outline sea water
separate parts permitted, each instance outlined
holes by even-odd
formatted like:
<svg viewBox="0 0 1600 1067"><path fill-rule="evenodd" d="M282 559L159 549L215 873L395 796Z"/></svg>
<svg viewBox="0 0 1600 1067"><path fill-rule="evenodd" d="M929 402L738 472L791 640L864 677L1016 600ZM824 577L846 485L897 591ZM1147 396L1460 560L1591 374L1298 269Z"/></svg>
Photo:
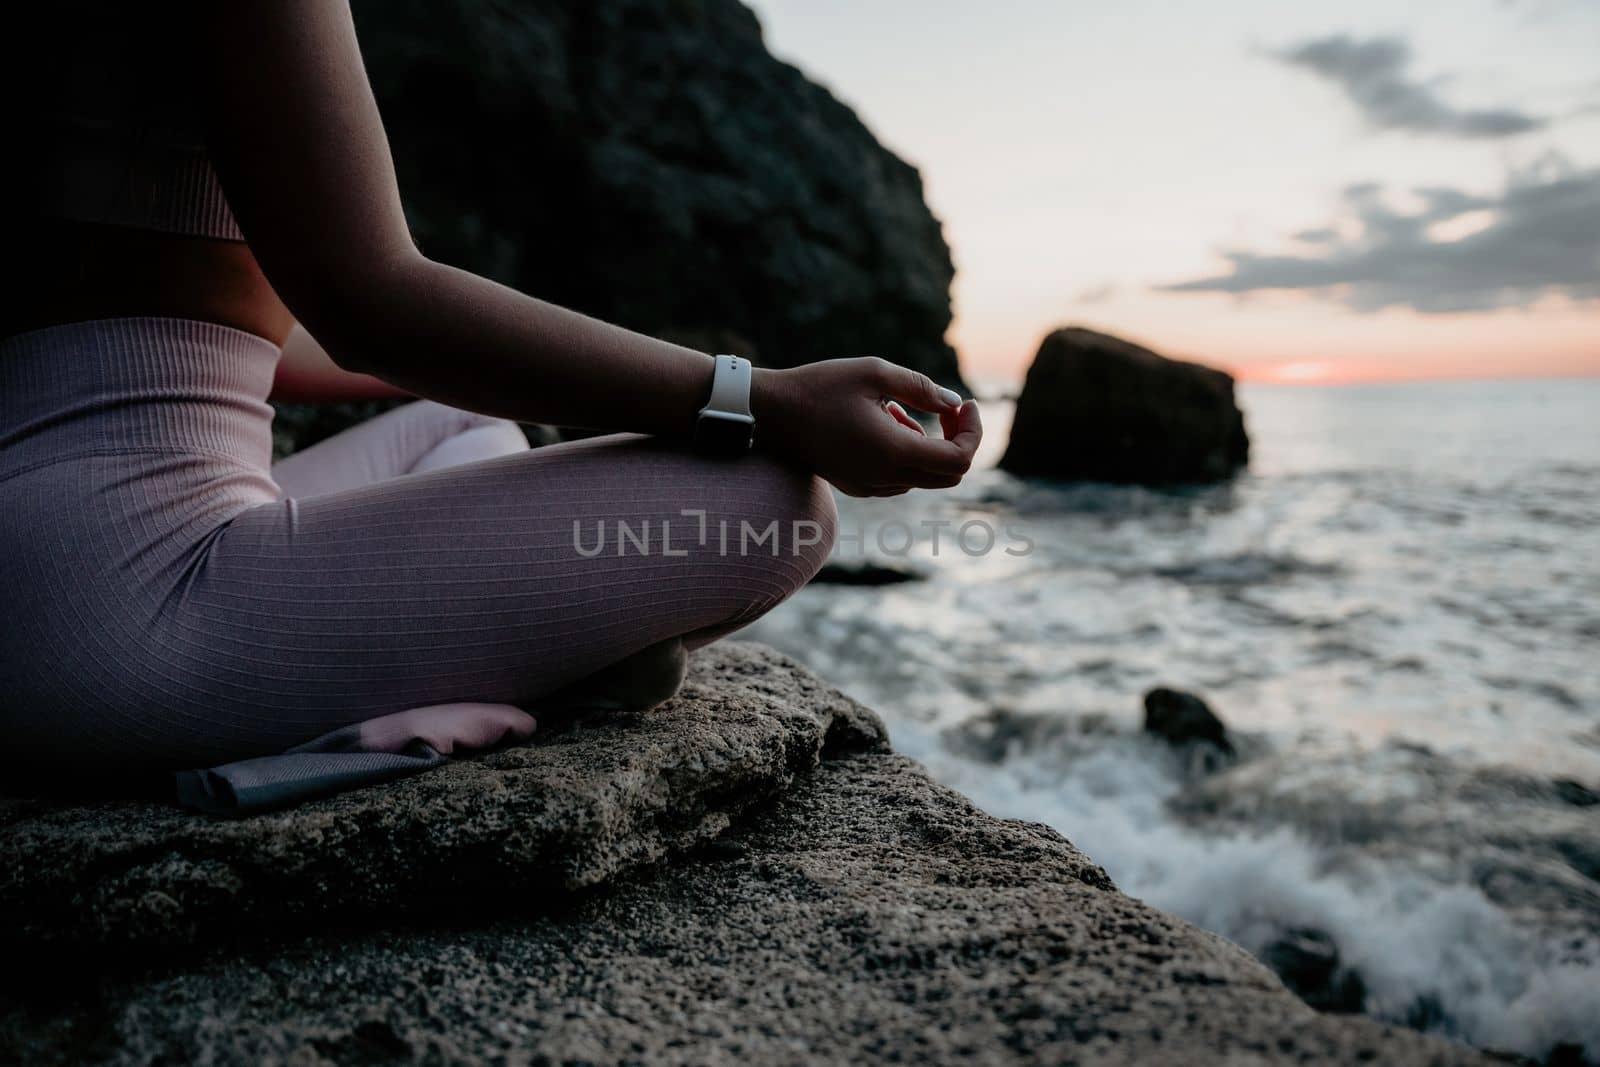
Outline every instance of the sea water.
<svg viewBox="0 0 1600 1067"><path fill-rule="evenodd" d="M1251 469L1228 485L1178 491L1021 481L994 469L1008 430L1009 404L984 405L988 433L978 470L958 489L878 501L841 500L842 560L865 557L921 570L926 580L876 588L812 586L752 629L885 715L895 744L995 815L1047 822L1102 864L1124 890L1269 956L1285 937L1311 935L1333 958L1346 1007L1481 1045L1543 1057L1564 1043L1600 1060L1600 739L1600 380L1528 380L1316 387L1243 386L1240 399L1253 441ZM1199 692L1227 723L1240 754L1232 763L1171 749L1140 732L1142 693L1159 684Z"/></svg>

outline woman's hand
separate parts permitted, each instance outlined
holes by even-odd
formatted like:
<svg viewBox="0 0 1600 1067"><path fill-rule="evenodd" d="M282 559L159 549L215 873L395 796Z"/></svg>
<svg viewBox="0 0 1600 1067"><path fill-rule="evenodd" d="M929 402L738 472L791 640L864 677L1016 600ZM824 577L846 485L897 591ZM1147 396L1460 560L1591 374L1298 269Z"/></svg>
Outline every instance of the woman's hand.
<svg viewBox="0 0 1600 1067"><path fill-rule="evenodd" d="M809 469L851 496L894 496L913 488L942 488L957 485L970 467L982 434L976 402L939 387L925 375L874 357L829 360L784 370L756 369L751 394L758 446ZM931 438L894 402L939 416L945 438Z"/></svg>

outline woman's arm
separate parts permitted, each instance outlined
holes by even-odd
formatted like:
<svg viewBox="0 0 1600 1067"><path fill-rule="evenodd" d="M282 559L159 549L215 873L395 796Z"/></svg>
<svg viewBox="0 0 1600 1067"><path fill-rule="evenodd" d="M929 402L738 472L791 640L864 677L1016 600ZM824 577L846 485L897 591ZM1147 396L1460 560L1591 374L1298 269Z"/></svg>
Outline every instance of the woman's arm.
<svg viewBox="0 0 1600 1067"><path fill-rule="evenodd" d="M403 214L386 137L364 69L347 4L331 0L232 0L192 7L201 23L202 96L212 107L208 143L235 215L275 291L342 368L380 378L408 392L476 411L527 421L686 436L709 393L713 361L707 355L595 320L423 257L412 242ZM975 409L920 375L876 360L854 360L821 375L808 368L758 373L752 399L762 440L850 491L897 491L912 485L949 484L969 467L978 432ZM954 440L925 439L895 422L877 403L883 394L957 421Z"/></svg>
<svg viewBox="0 0 1600 1067"><path fill-rule="evenodd" d="M322 346L297 322L284 342L271 393L271 400L310 403L394 398L409 395L406 391L372 375L355 373L339 367Z"/></svg>

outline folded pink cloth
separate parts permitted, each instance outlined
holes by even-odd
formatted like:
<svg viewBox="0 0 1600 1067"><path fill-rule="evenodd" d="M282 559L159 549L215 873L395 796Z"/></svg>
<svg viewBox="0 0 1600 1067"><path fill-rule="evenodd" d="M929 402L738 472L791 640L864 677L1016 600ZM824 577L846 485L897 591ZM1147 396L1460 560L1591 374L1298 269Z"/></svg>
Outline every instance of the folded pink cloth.
<svg viewBox="0 0 1600 1067"><path fill-rule="evenodd" d="M505 704L455 703L406 710L345 727L308 744L313 746L342 735L353 735L350 746L352 750L393 753L405 752L419 742L427 744L442 755L453 755L459 750L478 750L523 742L532 737L536 724L534 717L521 709Z"/></svg>
<svg viewBox="0 0 1600 1067"><path fill-rule="evenodd" d="M183 806L213 814L246 815L291 805L319 796L389 780L441 765L448 756L527 741L535 731L536 720L524 710L505 704L455 703L413 709L346 726L280 754L238 761L206 769L178 771L175 777L176 796Z"/></svg>

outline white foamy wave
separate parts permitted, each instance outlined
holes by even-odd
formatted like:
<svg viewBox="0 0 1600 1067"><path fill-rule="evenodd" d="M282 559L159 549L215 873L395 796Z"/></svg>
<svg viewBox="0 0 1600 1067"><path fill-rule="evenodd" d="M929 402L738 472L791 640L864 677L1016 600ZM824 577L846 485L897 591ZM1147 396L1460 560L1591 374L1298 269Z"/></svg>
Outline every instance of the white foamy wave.
<svg viewBox="0 0 1600 1067"><path fill-rule="evenodd" d="M924 761L937 778L961 790L991 814L1048 823L1102 864L1125 892L1227 937L1259 956L1292 930L1319 930L1337 947L1340 971L1359 978L1362 1010L1383 1019L1453 1036L1475 1045L1544 1058L1558 1045L1580 1046L1590 1059L1600 1059L1600 972L1593 944L1575 944L1569 932L1543 930L1515 920L1474 886L1444 882L1422 866L1362 855L1353 849L1314 843L1290 828L1213 834L1175 817L1166 804L1184 789L1182 769L1173 753L1142 736L1100 730L1062 735L1041 752L1013 751L997 765L952 753L945 735L917 722L894 722L895 747Z"/></svg>
<svg viewBox="0 0 1600 1067"><path fill-rule="evenodd" d="M1545 1056L1559 1044L1582 1045L1600 1066L1600 806L1600 675L1592 667L1600 623L1600 421L1593 419L1600 383L1497 382L1305 390L1241 387L1253 438L1251 473L1223 485L1174 491L1018 479L980 469L955 490L883 500L841 500L841 556L873 555L885 523L951 530L972 519L1025 536L1029 552L973 555L924 535L903 560L928 578L877 589L808 589L763 620L750 635L779 646L893 721L897 743L992 812L1050 823L1082 847L1129 891L1230 937L1267 958L1308 1001L1327 1009L1362 1010L1492 1047ZM1207 779L1138 732L1141 694L1158 685L1198 690L1228 724L1245 762ZM1009 405L988 405L989 459L1002 447Z"/></svg>

